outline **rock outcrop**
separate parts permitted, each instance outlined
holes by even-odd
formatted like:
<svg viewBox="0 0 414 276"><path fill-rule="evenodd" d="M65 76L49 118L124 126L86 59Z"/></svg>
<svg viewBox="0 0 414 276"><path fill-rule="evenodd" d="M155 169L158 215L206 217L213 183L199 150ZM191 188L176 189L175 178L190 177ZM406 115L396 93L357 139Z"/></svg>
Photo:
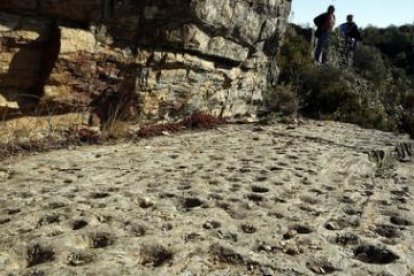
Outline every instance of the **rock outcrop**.
<svg viewBox="0 0 414 276"><path fill-rule="evenodd" d="M0 1L0 110L3 115L14 116L30 113L43 114L94 111L103 122L113 115L145 121L157 121L179 117L196 109L223 116L234 116L254 113L262 98L262 91L276 82L278 73L275 57L283 37L290 8L291 0L245 0L241 1L221 0L155 0L133 1L89 0L85 1L25 0L25 1Z"/></svg>

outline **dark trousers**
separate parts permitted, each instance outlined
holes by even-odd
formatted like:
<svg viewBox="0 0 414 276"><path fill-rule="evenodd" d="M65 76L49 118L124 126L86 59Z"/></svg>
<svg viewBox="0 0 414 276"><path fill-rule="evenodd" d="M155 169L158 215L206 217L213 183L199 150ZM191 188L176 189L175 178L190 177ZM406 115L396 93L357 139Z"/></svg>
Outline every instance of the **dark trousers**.
<svg viewBox="0 0 414 276"><path fill-rule="evenodd" d="M320 62L324 62L326 58L329 41L329 32L327 31L323 31L325 32L321 32L317 40L314 57L315 61ZM322 57L325 56L325 58Z"/></svg>

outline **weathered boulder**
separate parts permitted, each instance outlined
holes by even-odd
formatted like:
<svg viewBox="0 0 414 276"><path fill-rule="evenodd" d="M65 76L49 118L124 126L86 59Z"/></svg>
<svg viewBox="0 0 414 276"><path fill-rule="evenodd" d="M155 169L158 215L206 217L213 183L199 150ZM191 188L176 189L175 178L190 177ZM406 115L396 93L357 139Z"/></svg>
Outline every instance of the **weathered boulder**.
<svg viewBox="0 0 414 276"><path fill-rule="evenodd" d="M34 102L38 110L57 110L61 113L83 109L93 105L98 114L103 115L102 106L122 112L124 117L155 121L173 118L198 109L217 115L232 116L251 114L255 112L262 99L262 91L277 80L278 71L275 56L280 46L286 26L291 0L245 0L241 1L223 0L151 0L135 1L89 0L85 1L63 0L25 0L21 1L0 1L0 10L7 12L0 14L0 97L0 108L22 110L24 101ZM24 100L16 100L16 88L19 92Z"/></svg>

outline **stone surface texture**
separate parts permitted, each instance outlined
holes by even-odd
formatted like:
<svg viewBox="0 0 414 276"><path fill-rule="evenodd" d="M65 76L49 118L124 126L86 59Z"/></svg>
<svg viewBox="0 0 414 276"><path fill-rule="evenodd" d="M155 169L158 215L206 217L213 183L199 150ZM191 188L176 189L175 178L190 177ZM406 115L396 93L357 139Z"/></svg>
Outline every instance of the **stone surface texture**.
<svg viewBox="0 0 414 276"><path fill-rule="evenodd" d="M405 137L338 123L310 121L295 128L279 125L260 127L249 125L227 126L206 132L190 132L109 146L84 147L10 159L0 163L0 275L258 275L413 275L414 269L413 141Z"/></svg>
<svg viewBox="0 0 414 276"><path fill-rule="evenodd" d="M222 0L153 0L133 1L89 0L85 1L27 0L23 1L0 1L0 112L16 116L32 110L43 114L52 111L63 114L101 105L108 100L114 102L126 118L155 121L172 119L197 109L217 115L232 116L254 114L262 99L262 91L277 81L278 71L275 56L280 46L287 23L291 2L287 0L244 0L240 1Z"/></svg>

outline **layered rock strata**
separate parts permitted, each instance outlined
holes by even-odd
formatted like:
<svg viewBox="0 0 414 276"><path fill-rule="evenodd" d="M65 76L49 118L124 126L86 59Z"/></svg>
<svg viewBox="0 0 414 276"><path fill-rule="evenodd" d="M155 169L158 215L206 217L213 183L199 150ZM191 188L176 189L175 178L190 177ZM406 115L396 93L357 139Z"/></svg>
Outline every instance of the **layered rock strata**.
<svg viewBox="0 0 414 276"><path fill-rule="evenodd" d="M218 0L192 0L120 1L92 0L84 1L27 0L23 1L0 1L0 111L9 115L18 115L26 112L61 113L93 109L101 120L107 120L110 112L124 117L155 121L173 118L200 109L216 115L229 116L245 115L254 113L262 98L262 91L277 80L277 67L275 57L283 37L291 2L286 0L246 0L242 1Z"/></svg>

